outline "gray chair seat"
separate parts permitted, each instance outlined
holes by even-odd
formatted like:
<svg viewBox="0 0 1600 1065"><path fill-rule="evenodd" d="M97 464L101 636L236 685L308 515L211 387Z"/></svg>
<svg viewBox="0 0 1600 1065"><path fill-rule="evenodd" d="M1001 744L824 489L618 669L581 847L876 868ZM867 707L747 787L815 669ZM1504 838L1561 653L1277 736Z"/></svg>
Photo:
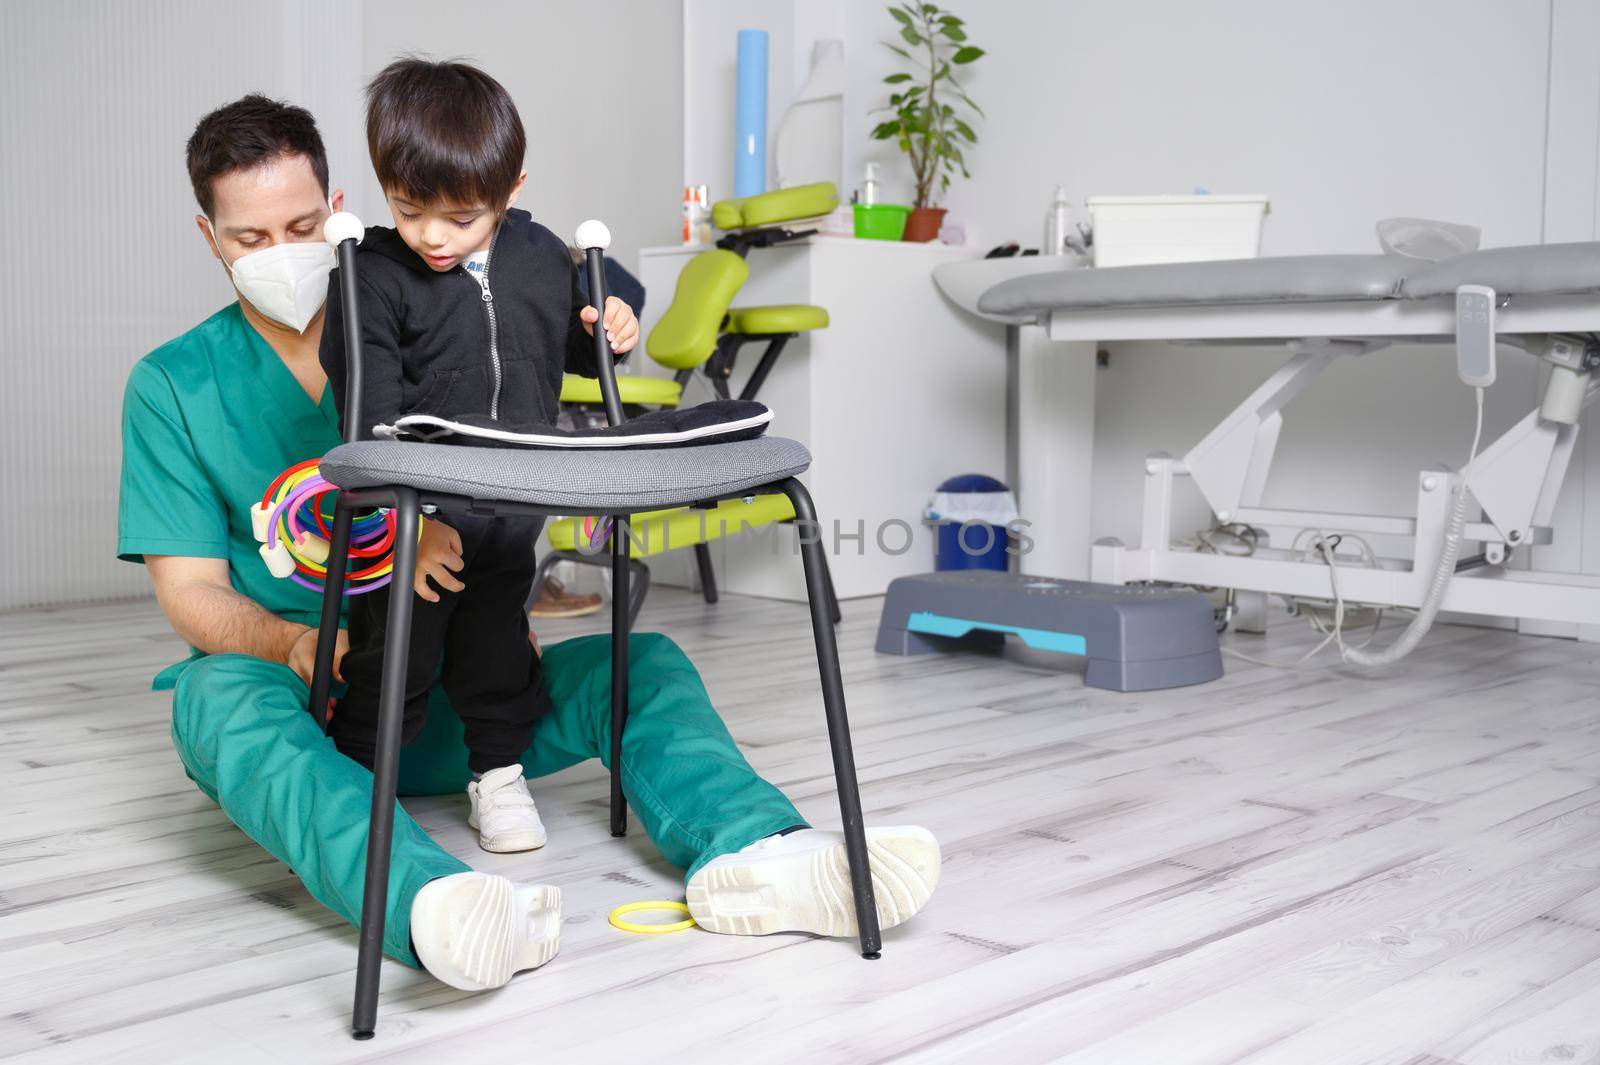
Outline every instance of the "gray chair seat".
<svg viewBox="0 0 1600 1065"><path fill-rule="evenodd" d="M1416 260L1386 255L1315 255L1049 271L998 283L983 294L977 306L987 314L1032 315L1061 310L1238 303L1306 302L1389 299L1397 295L1408 271L1420 265Z"/></svg>
<svg viewBox="0 0 1600 1065"><path fill-rule="evenodd" d="M364 441L337 446L322 459L319 472L336 487L351 489L402 485L429 492L597 512L636 510L677 505L726 495L784 480L809 468L810 454L799 442L765 435L752 440L698 446L626 450L538 450L491 448L399 441Z"/></svg>

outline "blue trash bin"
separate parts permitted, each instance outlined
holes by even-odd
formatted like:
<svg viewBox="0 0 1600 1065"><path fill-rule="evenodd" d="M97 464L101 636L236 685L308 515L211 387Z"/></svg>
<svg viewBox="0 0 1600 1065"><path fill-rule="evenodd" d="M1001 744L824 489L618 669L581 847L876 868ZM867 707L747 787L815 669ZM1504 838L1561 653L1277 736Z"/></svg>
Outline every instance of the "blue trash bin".
<svg viewBox="0 0 1600 1065"><path fill-rule="evenodd" d="M939 485L924 514L924 519L935 527L935 570L940 571L985 569L1006 572L1009 568L1008 546L1012 545L1008 525L1019 517L1014 497L1003 482L981 474L968 474L951 478Z"/></svg>

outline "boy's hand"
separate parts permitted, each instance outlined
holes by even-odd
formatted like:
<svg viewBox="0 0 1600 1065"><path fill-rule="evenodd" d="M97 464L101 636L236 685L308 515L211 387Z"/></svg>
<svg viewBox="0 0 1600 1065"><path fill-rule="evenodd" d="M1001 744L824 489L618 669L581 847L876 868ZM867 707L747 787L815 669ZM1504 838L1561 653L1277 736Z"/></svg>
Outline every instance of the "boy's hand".
<svg viewBox="0 0 1600 1065"><path fill-rule="evenodd" d="M618 297L612 296L606 299L604 328L614 354L625 354L635 346L638 334L638 321L632 309ZM595 307L585 306L579 314L586 331L592 336L598 315Z"/></svg>
<svg viewBox="0 0 1600 1065"><path fill-rule="evenodd" d="M427 601L438 602L441 596L428 584L429 578L441 589L458 593L466 586L452 574L464 568L460 535L451 527L439 521L423 520L418 549L414 586L417 595Z"/></svg>

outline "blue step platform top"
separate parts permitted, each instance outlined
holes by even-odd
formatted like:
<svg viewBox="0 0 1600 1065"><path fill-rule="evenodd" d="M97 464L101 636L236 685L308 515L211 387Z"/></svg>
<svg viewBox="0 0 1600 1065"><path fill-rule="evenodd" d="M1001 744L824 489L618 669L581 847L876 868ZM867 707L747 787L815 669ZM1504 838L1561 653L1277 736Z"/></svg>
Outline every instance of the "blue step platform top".
<svg viewBox="0 0 1600 1065"><path fill-rule="evenodd" d="M1203 595L1188 590L1102 584L988 571L951 571L895 579L888 589L876 643L878 652L906 655L932 653L979 641L992 645L1013 634L1035 649L1087 657L1086 685L1120 691L1144 691L1203 683L1223 676L1221 657L1211 605Z"/></svg>

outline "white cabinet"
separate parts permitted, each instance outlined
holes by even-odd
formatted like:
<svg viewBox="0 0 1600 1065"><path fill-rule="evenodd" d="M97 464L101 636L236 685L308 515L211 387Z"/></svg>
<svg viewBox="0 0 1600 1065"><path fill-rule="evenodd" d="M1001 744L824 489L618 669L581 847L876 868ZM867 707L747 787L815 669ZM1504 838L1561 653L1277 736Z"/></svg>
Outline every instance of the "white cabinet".
<svg viewBox="0 0 1600 1065"><path fill-rule="evenodd" d="M973 249L814 236L793 244L749 252L751 275L734 306L804 302L828 309L831 325L790 342L757 396L775 412L770 432L804 442L814 461L804 480L815 498L839 596L881 595L892 578L933 569L932 536L918 519L929 495L941 480L967 471L1005 477L1005 328L966 315L939 292L930 275L936 265L977 255ZM722 591L803 601L805 591L792 527L747 534L712 545ZM680 268L701 248L673 247L643 249L640 277L647 290L645 332L668 307ZM655 578L666 583L691 584L692 553L679 551L650 561ZM731 384L735 396L765 347L758 341L743 348ZM713 398L708 382L697 372L683 400L687 405ZM630 369L665 376L671 374L645 357Z"/></svg>

